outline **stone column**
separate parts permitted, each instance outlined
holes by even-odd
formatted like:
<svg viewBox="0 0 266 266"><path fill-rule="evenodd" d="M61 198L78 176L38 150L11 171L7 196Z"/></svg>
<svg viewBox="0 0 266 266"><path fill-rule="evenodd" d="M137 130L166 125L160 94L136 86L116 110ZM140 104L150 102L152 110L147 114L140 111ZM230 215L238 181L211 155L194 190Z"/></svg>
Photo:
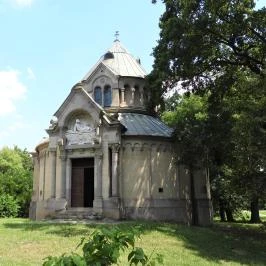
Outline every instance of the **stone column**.
<svg viewBox="0 0 266 266"><path fill-rule="evenodd" d="M51 155L49 150L46 150L43 154L42 162L43 160L42 169L43 176L42 178L43 188L43 192L44 200L50 200L52 197L51 191L52 185L51 166Z"/></svg>
<svg viewBox="0 0 266 266"><path fill-rule="evenodd" d="M123 107L126 106L125 97L125 88L121 88L121 104L119 104Z"/></svg>
<svg viewBox="0 0 266 266"><path fill-rule="evenodd" d="M66 178L66 157L67 156L64 155L60 156L61 162L61 169L60 174L61 172L60 178L58 178L57 187L57 198L65 198Z"/></svg>
<svg viewBox="0 0 266 266"><path fill-rule="evenodd" d="M131 89L131 96L130 105L134 105L135 92L135 88L133 86Z"/></svg>
<svg viewBox="0 0 266 266"><path fill-rule="evenodd" d="M93 205L94 210L97 212L102 212L103 203L102 190L102 158L103 158L102 154L95 154L95 161L94 165L95 173L94 178L95 184L94 193L95 197Z"/></svg>
<svg viewBox="0 0 266 266"><path fill-rule="evenodd" d="M39 196L41 200L45 200L46 198L46 182L45 184L46 176L46 151L41 151L39 155L40 165L40 169L39 188Z"/></svg>
<svg viewBox="0 0 266 266"><path fill-rule="evenodd" d="M120 146L119 144L113 144L112 147L112 197L118 197L118 158Z"/></svg>
<svg viewBox="0 0 266 266"><path fill-rule="evenodd" d="M51 173L50 171L51 183L51 198L55 198L56 196L56 150L54 149L50 149L49 151L50 165L50 169Z"/></svg>
<svg viewBox="0 0 266 266"><path fill-rule="evenodd" d="M71 179L72 171L71 173L72 168L71 159L69 158L66 159L65 174L65 178L62 183L62 198L66 198L67 201L70 207L71 199Z"/></svg>
<svg viewBox="0 0 266 266"><path fill-rule="evenodd" d="M39 199L39 195L40 195L39 191L39 187L40 165L40 161L37 152L33 152L35 153L31 153L31 154L33 158L34 165L33 182L33 191L31 200L34 201L40 200Z"/></svg>

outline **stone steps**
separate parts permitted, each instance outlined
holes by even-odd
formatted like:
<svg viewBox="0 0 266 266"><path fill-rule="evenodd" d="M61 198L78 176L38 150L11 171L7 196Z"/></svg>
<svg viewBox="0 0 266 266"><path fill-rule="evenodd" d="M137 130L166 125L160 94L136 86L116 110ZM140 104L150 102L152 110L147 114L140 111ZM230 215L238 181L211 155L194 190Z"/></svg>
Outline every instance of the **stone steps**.
<svg viewBox="0 0 266 266"><path fill-rule="evenodd" d="M68 221L83 220L102 220L103 218L103 216L101 214L94 212L92 208L71 208L66 210L58 212L51 217L54 220L64 220Z"/></svg>

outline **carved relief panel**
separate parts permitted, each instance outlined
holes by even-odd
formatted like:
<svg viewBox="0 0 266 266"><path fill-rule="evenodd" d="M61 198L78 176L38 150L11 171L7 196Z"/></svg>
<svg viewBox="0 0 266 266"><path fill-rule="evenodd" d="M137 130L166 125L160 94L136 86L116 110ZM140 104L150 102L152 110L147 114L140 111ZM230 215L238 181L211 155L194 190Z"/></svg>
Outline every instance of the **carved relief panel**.
<svg viewBox="0 0 266 266"><path fill-rule="evenodd" d="M98 142L98 139L96 135L97 131L97 130L91 118L88 114L76 114L69 119L67 126L67 130L65 134L67 141L67 145L75 145L90 144L94 144Z"/></svg>

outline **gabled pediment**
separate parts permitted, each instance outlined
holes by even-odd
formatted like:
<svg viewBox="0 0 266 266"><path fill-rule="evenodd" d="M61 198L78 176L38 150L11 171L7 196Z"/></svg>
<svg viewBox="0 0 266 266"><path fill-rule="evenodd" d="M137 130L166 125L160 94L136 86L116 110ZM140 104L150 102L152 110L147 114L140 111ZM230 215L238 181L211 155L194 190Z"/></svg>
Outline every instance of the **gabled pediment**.
<svg viewBox="0 0 266 266"><path fill-rule="evenodd" d="M96 78L102 76L107 76L111 78L111 79L115 79L117 75L117 73L116 73L103 64L100 60L86 75L82 80L82 82L84 82L88 83L92 81Z"/></svg>
<svg viewBox="0 0 266 266"><path fill-rule="evenodd" d="M66 124L66 120L68 120L71 116L75 116L75 113L88 113L91 117L94 123L98 121L101 113L105 112L101 106L97 104L91 96L84 90L82 86L79 86L77 83L72 89L70 93L67 97L63 103L55 113L54 115L57 119L58 121L57 122L59 127L64 127Z"/></svg>
<svg viewBox="0 0 266 266"><path fill-rule="evenodd" d="M77 84L72 89L70 93L67 97L63 103L55 113L55 119L51 121L50 127L47 130L48 134L56 132L61 128L64 132L74 130L79 126L81 131L88 131L89 128L94 129L101 124L101 119L108 124L113 125L114 123L113 119L109 116L101 106L95 102L93 98L89 95L81 85ZM79 125L76 124L78 121Z"/></svg>

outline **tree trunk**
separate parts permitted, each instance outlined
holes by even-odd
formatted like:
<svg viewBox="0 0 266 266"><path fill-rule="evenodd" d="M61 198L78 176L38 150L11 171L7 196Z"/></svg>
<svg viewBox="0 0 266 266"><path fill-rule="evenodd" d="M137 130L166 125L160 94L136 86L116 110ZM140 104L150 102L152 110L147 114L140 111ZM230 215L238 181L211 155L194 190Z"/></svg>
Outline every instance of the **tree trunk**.
<svg viewBox="0 0 266 266"><path fill-rule="evenodd" d="M195 191L194 176L193 172L192 167L189 168L190 176L190 186L191 202L192 219L192 225L198 225L198 213L197 202L195 196Z"/></svg>
<svg viewBox="0 0 266 266"><path fill-rule="evenodd" d="M233 214L231 209L227 208L225 209L227 220L227 222L234 222Z"/></svg>
<svg viewBox="0 0 266 266"><path fill-rule="evenodd" d="M251 213L251 217L250 222L253 223L261 223L261 221L259 211L259 198L256 196L255 195L252 199L250 207Z"/></svg>
<svg viewBox="0 0 266 266"><path fill-rule="evenodd" d="M226 222L225 210L223 201L221 198L219 201L219 210L220 218L221 222Z"/></svg>

